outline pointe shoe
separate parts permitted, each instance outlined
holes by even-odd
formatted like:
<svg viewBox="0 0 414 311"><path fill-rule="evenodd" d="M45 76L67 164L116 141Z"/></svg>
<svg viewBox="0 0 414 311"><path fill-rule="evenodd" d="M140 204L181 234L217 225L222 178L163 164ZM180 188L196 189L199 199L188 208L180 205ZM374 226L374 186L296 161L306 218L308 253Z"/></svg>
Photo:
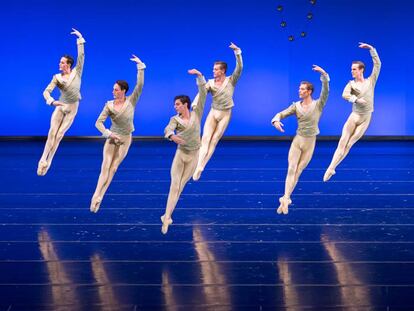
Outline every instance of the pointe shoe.
<svg viewBox="0 0 414 311"><path fill-rule="evenodd" d="M44 176L47 172L49 166L47 162L43 160L41 160L41 162L40 160L38 164L37 175L40 176Z"/></svg>
<svg viewBox="0 0 414 311"><path fill-rule="evenodd" d="M100 207L100 205L102 200L99 196L98 198L94 199L93 198L90 206L90 211L94 213L97 213Z"/></svg>
<svg viewBox="0 0 414 311"><path fill-rule="evenodd" d="M168 232L168 228L170 224L174 223L173 222L172 218L170 218L167 220L165 219L165 215L163 215L162 217L161 215L161 220L163 224L162 225L161 231L164 235L165 234Z"/></svg>
<svg viewBox="0 0 414 311"><path fill-rule="evenodd" d="M284 197L279 198L280 205L279 206L277 210L277 213L280 214L288 214L288 207L292 202L290 198L287 198L283 196Z"/></svg>
<svg viewBox="0 0 414 311"><path fill-rule="evenodd" d="M197 168L193 175L193 177L192 177L194 181L198 181L200 178L203 171L203 169Z"/></svg>
<svg viewBox="0 0 414 311"><path fill-rule="evenodd" d="M335 170L331 169L328 168L325 173L323 179L324 183L325 182L329 181L332 176L336 174Z"/></svg>

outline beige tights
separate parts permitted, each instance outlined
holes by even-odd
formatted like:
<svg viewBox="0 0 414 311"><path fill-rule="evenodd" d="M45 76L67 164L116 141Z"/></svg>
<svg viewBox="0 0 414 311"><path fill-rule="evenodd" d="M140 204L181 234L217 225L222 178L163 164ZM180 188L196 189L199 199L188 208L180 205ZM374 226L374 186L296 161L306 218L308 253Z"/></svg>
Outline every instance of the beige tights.
<svg viewBox="0 0 414 311"><path fill-rule="evenodd" d="M336 168L347 155L354 144L363 136L367 129L370 123L371 118L371 114L364 115L360 115L356 113L352 112L343 127L342 134L332 160L324 176L324 181L328 181L335 173Z"/></svg>
<svg viewBox="0 0 414 311"><path fill-rule="evenodd" d="M229 123L231 116L232 110L216 110L212 108L209 113L205 122L203 130L203 133L200 151L197 167L193 177L194 180L198 180L200 178L201 174L214 152L217 145L219 141L223 135Z"/></svg>
<svg viewBox="0 0 414 311"><path fill-rule="evenodd" d="M314 151L315 146L316 138L315 136L309 137L304 137L297 134L294 138L289 151L288 160L288 169L285 184L285 189L284 196L279 199L280 205L277 212L287 214L288 212L288 206L291 202L290 197L292 193L296 186L300 176L303 171L307 166L311 159Z"/></svg>
<svg viewBox="0 0 414 311"><path fill-rule="evenodd" d="M99 177L96 189L94 194L92 200L90 208L91 212L96 212L99 210L100 204L119 166L126 156L132 141L132 135L124 136L117 135L121 137L121 139L119 142L115 142L113 139L109 138L106 140L103 151L103 160Z"/></svg>
<svg viewBox="0 0 414 311"><path fill-rule="evenodd" d="M172 223L171 216L175 208L179 198L186 184L190 179L195 170L199 154L199 150L189 151L184 152L178 148L177 150L172 164L171 171L171 183L165 213L162 217L163 225L162 231L165 235L168 229L168 225Z"/></svg>
<svg viewBox="0 0 414 311"><path fill-rule="evenodd" d="M62 139L67 130L69 129L73 122L78 110L79 102L72 104L65 104L61 106L56 107L52 115L51 120L50 128L48 134L48 136L43 153L39 161L37 173L40 176L44 176L47 172L52 162L53 158Z"/></svg>

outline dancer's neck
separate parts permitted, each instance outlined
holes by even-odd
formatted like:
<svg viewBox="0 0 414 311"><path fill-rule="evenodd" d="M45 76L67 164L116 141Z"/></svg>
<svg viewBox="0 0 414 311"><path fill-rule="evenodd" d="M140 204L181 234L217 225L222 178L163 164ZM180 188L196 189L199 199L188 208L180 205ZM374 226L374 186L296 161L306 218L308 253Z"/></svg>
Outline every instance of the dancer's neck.
<svg viewBox="0 0 414 311"><path fill-rule="evenodd" d="M190 112L191 111L187 110L185 111L179 115L182 119L190 119Z"/></svg>
<svg viewBox="0 0 414 311"><path fill-rule="evenodd" d="M116 99L114 100L115 104L123 104L125 102L126 98L127 97L122 97L124 98Z"/></svg>
<svg viewBox="0 0 414 311"><path fill-rule="evenodd" d="M71 69L66 69L68 70L62 70L62 76L65 76L70 75L71 71Z"/></svg>
<svg viewBox="0 0 414 311"><path fill-rule="evenodd" d="M224 82L225 78L226 78L225 75L222 75L222 76L214 78L214 80L216 83L220 83L220 84Z"/></svg>
<svg viewBox="0 0 414 311"><path fill-rule="evenodd" d="M312 103L312 99L313 100L311 96L307 97L302 100L302 104L304 105L308 105Z"/></svg>
<svg viewBox="0 0 414 311"><path fill-rule="evenodd" d="M365 78L364 80L364 76L360 76L362 77L356 77L355 80L357 82L364 82Z"/></svg>

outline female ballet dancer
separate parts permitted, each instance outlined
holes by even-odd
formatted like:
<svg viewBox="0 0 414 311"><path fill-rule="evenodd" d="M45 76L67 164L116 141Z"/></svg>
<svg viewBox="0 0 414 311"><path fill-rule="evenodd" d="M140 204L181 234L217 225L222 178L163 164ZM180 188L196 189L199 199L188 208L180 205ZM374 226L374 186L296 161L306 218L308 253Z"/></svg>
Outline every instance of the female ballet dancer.
<svg viewBox="0 0 414 311"><path fill-rule="evenodd" d="M56 151L62 138L73 122L78 110L79 102L81 98L80 89L84 63L84 45L85 41L81 33L77 30L72 28L71 34L77 35L77 47L78 53L76 66L72 69L74 62L73 57L66 55L62 56L59 63L59 69L61 73L54 75L51 81L44 91L43 94L47 104L55 106L55 109L51 117L51 122L47 140L40 160L38 164L37 175L44 176L47 172L51 164ZM56 100L50 95L57 86L61 93L59 100Z"/></svg>
<svg viewBox="0 0 414 311"><path fill-rule="evenodd" d="M233 106L234 106L233 97L235 86L241 75L243 64L241 53L241 49L232 42L229 47L234 51L236 58L236 67L231 76L226 77L227 66L226 62L218 61L214 63L213 72L214 79L210 79L206 85L207 91L211 93L213 97L212 107L205 122L203 130L202 142L197 167L193 176L194 181L199 180L201 174L212 155L217 145L228 125L230 120Z"/></svg>
<svg viewBox="0 0 414 311"><path fill-rule="evenodd" d="M171 170L171 183L165 213L161 216L162 226L161 230L163 234L167 233L169 225L173 222L171 216L176 206L177 202L184 187L193 174L197 164L200 146L200 125L205 104L207 92L205 79L197 69L188 70L189 74L197 75L197 79L198 93L192 104L188 95L179 95L174 98L174 105L177 115L173 116L164 131L165 137L174 142L178 145L172 165ZM193 109L190 112L190 103Z"/></svg>
<svg viewBox="0 0 414 311"><path fill-rule="evenodd" d="M282 123L280 120L294 114L296 115L298 122L298 126L297 131L290 148L288 158L288 169L286 178L284 195L279 200L280 204L277 210L278 214L288 214L288 207L292 202L290 197L296 185L301 174L311 160L315 147L316 137L319 133L318 123L329 94L329 75L320 67L314 64L312 70L321 73L322 88L320 96L317 100L312 100L312 95L314 88L312 83L305 81L301 82L299 88L299 96L302 100L294 103L286 109L276 114L272 121L273 126L280 131L284 132Z"/></svg>
<svg viewBox="0 0 414 311"><path fill-rule="evenodd" d="M366 80L364 77L365 66L363 62L359 61L353 61L351 67L351 73L354 80L348 82L344 90L342 95L344 99L352 103L352 112L343 127L342 134L332 160L323 178L326 183L335 173L336 168L347 155L352 147L365 133L370 123L373 110L374 92L375 86L380 72L381 64L378 54L375 48L368 44L360 42L359 45L360 48L369 49L373 63L373 69L371 74Z"/></svg>
<svg viewBox="0 0 414 311"><path fill-rule="evenodd" d="M103 151L103 160L99 177L96 189L91 201L90 211L96 213L99 209L103 198L111 182L114 175L122 161L126 156L132 141L132 133L134 129L133 121L135 108L138 100L142 92L144 81L144 70L147 66L135 55L130 59L137 64L137 82L131 96L126 96L129 86L127 82L123 80L116 81L113 87L113 92L114 100L108 101L105 105L95 124L97 128L106 139ZM110 129L105 128L104 121L110 116L112 124Z"/></svg>

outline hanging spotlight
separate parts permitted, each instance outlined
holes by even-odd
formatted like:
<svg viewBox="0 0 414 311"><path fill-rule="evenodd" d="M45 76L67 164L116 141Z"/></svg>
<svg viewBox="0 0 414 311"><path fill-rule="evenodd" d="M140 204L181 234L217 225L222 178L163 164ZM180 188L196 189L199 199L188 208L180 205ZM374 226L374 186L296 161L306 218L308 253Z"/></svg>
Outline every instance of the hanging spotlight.
<svg viewBox="0 0 414 311"><path fill-rule="evenodd" d="M307 17L308 20L311 20L313 17L313 13L312 12L308 12Z"/></svg>
<svg viewBox="0 0 414 311"><path fill-rule="evenodd" d="M295 36L291 35L288 37L288 40L292 42L293 40L294 42L294 37Z"/></svg>
<svg viewBox="0 0 414 311"><path fill-rule="evenodd" d="M282 12L283 10L283 6L282 5L278 5L277 7L277 11Z"/></svg>
<svg viewBox="0 0 414 311"><path fill-rule="evenodd" d="M281 27L284 28L288 25L287 24L285 21L282 21L280 24Z"/></svg>

